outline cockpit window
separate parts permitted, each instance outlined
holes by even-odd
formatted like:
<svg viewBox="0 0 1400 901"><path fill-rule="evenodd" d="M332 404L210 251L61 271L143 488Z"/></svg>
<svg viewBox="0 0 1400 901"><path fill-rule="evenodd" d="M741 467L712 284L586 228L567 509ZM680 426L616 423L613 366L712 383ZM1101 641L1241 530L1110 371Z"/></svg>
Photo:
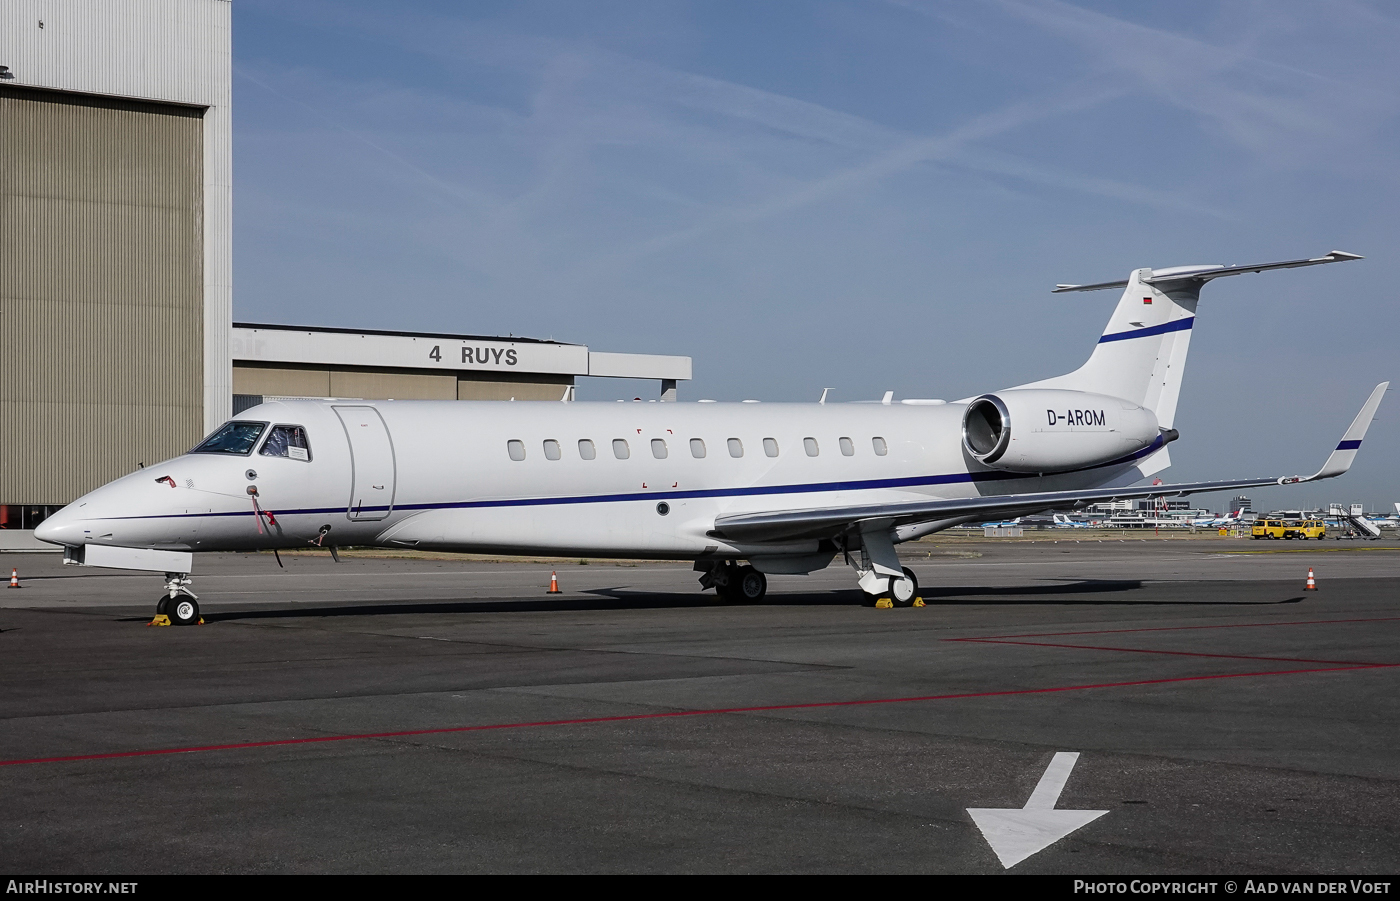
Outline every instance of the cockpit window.
<svg viewBox="0 0 1400 901"><path fill-rule="evenodd" d="M272 428L260 452L260 455L282 457L303 461L310 461L310 451L304 427L288 425L277 425Z"/></svg>
<svg viewBox="0 0 1400 901"><path fill-rule="evenodd" d="M232 421L227 423L190 452L199 453L249 455L256 444L257 440L267 426L265 422Z"/></svg>

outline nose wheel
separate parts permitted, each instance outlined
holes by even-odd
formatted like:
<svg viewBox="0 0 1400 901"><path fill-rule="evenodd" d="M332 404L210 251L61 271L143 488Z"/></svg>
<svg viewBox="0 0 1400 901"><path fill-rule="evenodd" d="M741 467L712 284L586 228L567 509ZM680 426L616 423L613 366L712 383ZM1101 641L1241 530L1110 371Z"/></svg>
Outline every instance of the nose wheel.
<svg viewBox="0 0 1400 901"><path fill-rule="evenodd" d="M188 573L166 573L165 592L156 604L156 616L150 625L193 625L202 623L197 598L190 588L192 581Z"/></svg>
<svg viewBox="0 0 1400 901"><path fill-rule="evenodd" d="M167 599L167 611L166 615L172 625L193 625L202 622L197 601L192 597L178 597L173 599Z"/></svg>

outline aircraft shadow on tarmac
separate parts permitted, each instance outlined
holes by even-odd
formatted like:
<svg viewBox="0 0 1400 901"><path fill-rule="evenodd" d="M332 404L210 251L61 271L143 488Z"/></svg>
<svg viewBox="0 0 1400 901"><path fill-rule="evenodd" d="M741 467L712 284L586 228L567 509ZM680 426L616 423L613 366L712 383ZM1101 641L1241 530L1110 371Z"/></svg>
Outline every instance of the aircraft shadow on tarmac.
<svg viewBox="0 0 1400 901"><path fill-rule="evenodd" d="M205 622L283 618L471 613L577 612L724 607L741 605L716 600L710 595L631 591L624 589L601 589L585 592L592 596L580 598L467 601L446 601L350 604L321 607L287 607L260 610L204 612ZM787 596L779 603L790 604L850 606L859 603L859 596L849 592L815 595ZM765 603L773 603L771 595Z"/></svg>
<svg viewBox="0 0 1400 901"><path fill-rule="evenodd" d="M587 590L588 597L474 601L459 600L352 604L309 607L299 606L239 611L205 612L207 622L293 618L471 613L582 612L706 608L750 606L742 603L718 600L711 594L654 592L619 587ZM1262 606L1301 603L1302 596L1276 600L1230 600L1128 597L1122 595L1144 589L1144 583L1137 580L1076 580L1053 585L960 587L942 586L921 592L929 605L958 606L987 605L1048 605L1071 606L1112 605L1135 606ZM865 596L855 590L769 594L760 606L850 607L866 604ZM1088 597L1084 595L1120 595L1116 597Z"/></svg>
<svg viewBox="0 0 1400 901"><path fill-rule="evenodd" d="M1145 583L1138 580L1075 580L1056 585L958 587L950 586L921 591L926 601L946 605L976 605L992 603L999 605L1084 605L1181 606L1264 606L1299 603L1305 599L1301 596L1275 600L1230 600L1135 597L1131 598L1087 598L1074 596L1090 594L1131 592L1144 589Z"/></svg>

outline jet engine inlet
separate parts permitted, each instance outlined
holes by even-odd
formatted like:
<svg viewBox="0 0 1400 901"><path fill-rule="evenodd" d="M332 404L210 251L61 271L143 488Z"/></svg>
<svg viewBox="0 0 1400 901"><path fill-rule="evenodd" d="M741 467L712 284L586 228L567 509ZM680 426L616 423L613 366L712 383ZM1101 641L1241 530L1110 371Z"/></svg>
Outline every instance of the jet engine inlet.
<svg viewBox="0 0 1400 901"><path fill-rule="evenodd" d="M964 444L969 453L978 461L985 464L992 464L1005 453L1010 441L1010 414L1002 400L994 395L985 395L976 399L969 404L964 416L962 430Z"/></svg>

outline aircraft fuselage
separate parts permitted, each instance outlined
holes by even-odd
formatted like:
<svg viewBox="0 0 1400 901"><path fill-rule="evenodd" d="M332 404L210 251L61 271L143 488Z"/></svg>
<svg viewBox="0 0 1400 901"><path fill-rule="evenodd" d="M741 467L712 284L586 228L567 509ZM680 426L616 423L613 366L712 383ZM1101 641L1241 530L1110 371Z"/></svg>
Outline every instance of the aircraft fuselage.
<svg viewBox="0 0 1400 901"><path fill-rule="evenodd" d="M401 547L458 551L642 556L662 558L816 552L816 542L738 545L711 535L718 515L870 502L872 495L889 503L1098 485L1124 472L1131 461L1046 477L1000 471L975 463L964 451L960 428L966 404L601 403L378 401L298 401L263 404L234 419L263 425L257 444L245 454L191 453L139 470L79 499L44 525L44 539L71 545L94 543L185 551L218 551L305 547L312 544ZM269 455L261 449L272 427L304 427L309 460Z"/></svg>

